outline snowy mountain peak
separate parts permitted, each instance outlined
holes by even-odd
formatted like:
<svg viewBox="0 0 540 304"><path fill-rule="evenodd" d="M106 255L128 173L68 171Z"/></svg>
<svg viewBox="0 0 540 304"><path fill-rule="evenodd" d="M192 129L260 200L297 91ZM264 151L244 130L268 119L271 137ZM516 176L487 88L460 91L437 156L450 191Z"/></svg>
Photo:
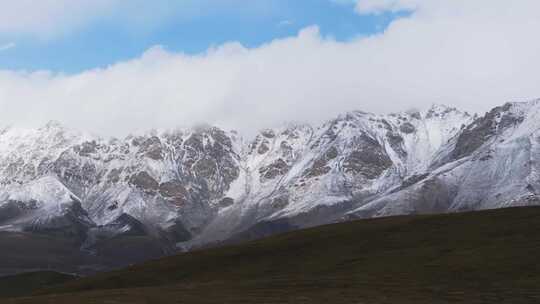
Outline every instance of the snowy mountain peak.
<svg viewBox="0 0 540 304"><path fill-rule="evenodd" d="M464 113L458 109L454 107L443 104L436 103L432 103L431 106L426 109L425 112L430 113L428 112L435 113L439 113L441 114L453 112Z"/></svg>
<svg viewBox="0 0 540 304"><path fill-rule="evenodd" d="M51 120L47 122L41 129L46 130L63 130L64 128L63 124L58 121L54 120Z"/></svg>
<svg viewBox="0 0 540 304"><path fill-rule="evenodd" d="M526 109L530 109L540 107L540 98L537 99L534 99L522 102L523 101L513 102L509 102L505 103L502 107L508 109L512 109L510 108L523 110Z"/></svg>
<svg viewBox="0 0 540 304"><path fill-rule="evenodd" d="M40 218L41 227L74 226L78 233L96 225L110 229L121 226L118 219L131 219L143 228L136 231L153 231L154 235L165 235L172 241L190 240L191 244L201 244L226 238L260 224L286 220L288 227L303 227L341 220L346 214L363 217L418 212L439 212L489 207L492 201L497 205L513 204L540 191L540 169L536 165L536 155L540 155L540 100L527 103L511 103L495 108L480 118L446 105L434 105L424 110L382 115L356 111L346 112L319 125L287 124L279 128L262 130L252 141L245 140L237 133L206 125L193 128L154 131L106 140L72 131L53 121L38 129L5 128L0 134L0 228L16 222L22 227ZM50 212L54 216L43 222L45 205L67 212Z"/></svg>

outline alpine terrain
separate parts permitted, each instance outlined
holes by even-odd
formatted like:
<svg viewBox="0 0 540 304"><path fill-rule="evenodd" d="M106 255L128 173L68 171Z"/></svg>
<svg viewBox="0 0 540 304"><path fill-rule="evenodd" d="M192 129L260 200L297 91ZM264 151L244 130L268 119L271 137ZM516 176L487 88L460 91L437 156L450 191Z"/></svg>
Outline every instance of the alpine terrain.
<svg viewBox="0 0 540 304"><path fill-rule="evenodd" d="M484 115L472 115L451 107L436 104L427 110L380 115L357 111L343 114L320 125L289 124L277 129L262 130L253 140L246 140L238 132L207 126L179 130L153 131L120 139L98 137L70 130L53 121L38 129L21 129L9 127L0 130L0 244L17 244L17 257L22 252L44 256L34 250L39 242L49 245L71 257L62 261L42 260L54 268L69 268L84 272L85 267L121 266L149 258L225 242L238 242L296 229L355 219L407 214L442 213L540 204L540 100L524 103L509 103L493 109ZM0 273L16 271L0 265Z"/></svg>

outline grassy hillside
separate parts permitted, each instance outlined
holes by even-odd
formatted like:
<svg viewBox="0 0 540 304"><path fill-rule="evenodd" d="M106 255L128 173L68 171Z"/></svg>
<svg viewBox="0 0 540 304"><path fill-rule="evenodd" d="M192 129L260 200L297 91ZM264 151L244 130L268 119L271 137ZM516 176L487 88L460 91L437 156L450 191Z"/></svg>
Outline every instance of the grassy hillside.
<svg viewBox="0 0 540 304"><path fill-rule="evenodd" d="M40 269L57 269L66 272L75 272L80 264L90 264L93 262L84 257L79 250L80 246L76 241L70 239L52 236L28 233L10 232L0 231L0 276L8 275L23 271L23 272L34 271Z"/></svg>
<svg viewBox="0 0 540 304"><path fill-rule="evenodd" d="M105 270L109 270L167 255L168 253L159 241L151 237L134 235L120 236L99 241L91 250L81 251L81 244L79 240L60 236L34 233L0 231L0 277L22 272L33 272L43 270L56 270L67 273L90 274Z"/></svg>
<svg viewBox="0 0 540 304"><path fill-rule="evenodd" d="M50 271L40 271L38 272L31 272L12 276L0 277L0 298L7 298L23 294L27 294L38 289L43 288L43 286L52 286L76 279L76 276Z"/></svg>
<svg viewBox="0 0 540 304"><path fill-rule="evenodd" d="M126 269L72 281L63 285L42 290L32 297L6 300L5 303L322 303L514 303L540 303L540 208L518 208L459 214L385 218L344 223L289 233L241 245L198 251L149 262Z"/></svg>

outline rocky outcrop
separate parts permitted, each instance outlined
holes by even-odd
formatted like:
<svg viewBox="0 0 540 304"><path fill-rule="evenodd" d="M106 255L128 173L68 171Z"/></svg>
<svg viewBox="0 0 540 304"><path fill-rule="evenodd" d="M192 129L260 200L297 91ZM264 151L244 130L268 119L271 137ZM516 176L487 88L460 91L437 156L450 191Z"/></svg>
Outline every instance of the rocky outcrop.
<svg viewBox="0 0 540 304"><path fill-rule="evenodd" d="M374 179L380 176L384 171L392 166L392 161L378 141L364 134L362 134L353 140L353 150L345 159L343 165L346 173L358 174L368 179Z"/></svg>
<svg viewBox="0 0 540 304"><path fill-rule="evenodd" d="M503 106L497 107L490 111L484 116L475 120L472 124L468 125L460 134L452 154L454 160L470 155L479 148L491 139L498 134L511 127L516 126L523 122L524 118L521 114L510 111L512 108L512 104L508 103Z"/></svg>

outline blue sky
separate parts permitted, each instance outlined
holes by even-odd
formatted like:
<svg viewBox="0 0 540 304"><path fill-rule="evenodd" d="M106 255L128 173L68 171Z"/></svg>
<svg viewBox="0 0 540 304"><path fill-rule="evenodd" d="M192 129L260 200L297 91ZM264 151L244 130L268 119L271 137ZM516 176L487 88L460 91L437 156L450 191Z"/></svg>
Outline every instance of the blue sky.
<svg viewBox="0 0 540 304"><path fill-rule="evenodd" d="M174 4L170 1L158 0L171 11L159 21L153 20L135 21L124 18L97 18L77 28L47 37L41 37L31 33L8 33L0 34L0 46L4 46L5 50L0 50L0 70L50 70L55 72L72 73L99 67L104 67L117 62L135 58L154 45L161 45L169 51L191 54L200 53L213 46L218 46L229 41L237 41L248 47L255 47L273 40L295 35L303 28L313 25L318 25L322 35L343 41L383 31L390 22L404 13L391 13L360 15L355 12L353 3L345 4L329 0L254 0L250 2L235 0L222 0L222 4L229 1L228 5L215 5L216 1L193 1L185 6Z"/></svg>

